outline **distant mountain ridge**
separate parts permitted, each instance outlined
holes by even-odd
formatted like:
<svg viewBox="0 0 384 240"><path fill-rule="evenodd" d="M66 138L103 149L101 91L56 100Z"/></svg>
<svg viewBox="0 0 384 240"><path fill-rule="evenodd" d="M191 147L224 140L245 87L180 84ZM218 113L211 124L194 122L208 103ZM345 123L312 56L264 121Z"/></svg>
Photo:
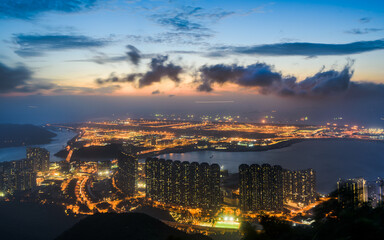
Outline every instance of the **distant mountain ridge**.
<svg viewBox="0 0 384 240"><path fill-rule="evenodd" d="M108 240L112 239L117 240L121 239L138 240L213 240L210 238L200 234L188 234L186 233L171 227L156 219L145 214L139 213L124 213L120 214L114 213L110 213L106 214L100 214L89 216L76 224L70 229L61 234L56 240Z"/></svg>
<svg viewBox="0 0 384 240"><path fill-rule="evenodd" d="M0 124L0 148L11 147L34 145L46 144L50 143L52 139L56 136L56 134L47 130L42 127L29 124Z"/></svg>

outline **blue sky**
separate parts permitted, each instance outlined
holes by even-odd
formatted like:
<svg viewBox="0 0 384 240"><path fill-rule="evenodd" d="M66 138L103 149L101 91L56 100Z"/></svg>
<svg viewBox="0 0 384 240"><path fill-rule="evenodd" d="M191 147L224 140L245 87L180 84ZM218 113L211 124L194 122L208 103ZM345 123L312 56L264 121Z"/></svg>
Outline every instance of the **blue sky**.
<svg viewBox="0 0 384 240"><path fill-rule="evenodd" d="M0 6L0 94L4 100L28 96L69 96L73 95L166 97L170 96L227 97L231 94L247 94L251 100L254 96L270 96L283 101L287 98L302 98L324 103L324 98L339 96L362 98L376 96L382 102L384 77L384 1L214 1L109 0L2 0Z"/></svg>

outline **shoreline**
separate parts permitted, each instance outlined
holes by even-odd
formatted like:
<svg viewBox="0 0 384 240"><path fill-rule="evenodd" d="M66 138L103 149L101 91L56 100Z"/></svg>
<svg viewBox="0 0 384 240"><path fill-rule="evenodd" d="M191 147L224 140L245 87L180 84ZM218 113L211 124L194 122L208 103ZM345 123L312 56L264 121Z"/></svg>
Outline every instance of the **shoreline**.
<svg viewBox="0 0 384 240"><path fill-rule="evenodd" d="M173 148L166 149L150 153L142 154L138 154L138 159L144 159L148 157L156 157L160 155L176 153L175 154L181 153L198 152L208 151L219 152L229 152L227 153L236 152L261 152L279 149L287 148L295 144L303 142L316 141L350 141L367 142L371 142L384 143L384 141L380 140L368 140L364 139L344 138L312 138L310 139L292 139L275 144L266 146L244 147L246 146L236 146L226 149L218 149L211 147L206 148L202 149L197 148L196 145L191 145ZM55 156L64 160L65 158L63 154L66 153L66 149L62 149L55 153ZM77 138L78 134L69 140L68 140L67 144L74 144L73 140ZM95 157L83 157L83 160L89 160ZM102 159L111 159L109 158L99 158Z"/></svg>
<svg viewBox="0 0 384 240"><path fill-rule="evenodd" d="M60 159L53 155L59 150L65 149L65 147L72 138L71 134L76 132L72 130L68 131L72 133L67 133L67 130L61 130L63 131L58 130L56 131L51 129L48 131L55 133L56 135L49 143L43 144L35 144L31 145L31 144L20 146L8 147L0 148L0 163L4 162L8 162L20 160L25 158L25 149L29 147L40 147L45 148L50 151L51 158L51 162L61 161L61 157Z"/></svg>
<svg viewBox="0 0 384 240"><path fill-rule="evenodd" d="M266 146L261 147L261 146L249 148L250 147L238 147L238 149L217 149L213 148L199 149L194 148L194 149L187 148L181 149L168 149L160 151L155 154L147 154L139 155L139 158L152 157L165 154L177 153L181 153L198 152L202 151L225 152L260 152L273 150L286 148L291 146L295 144L307 141L348 141L369 142L384 143L384 140L367 140L363 139L345 138L312 138L310 139L291 139L277 144Z"/></svg>

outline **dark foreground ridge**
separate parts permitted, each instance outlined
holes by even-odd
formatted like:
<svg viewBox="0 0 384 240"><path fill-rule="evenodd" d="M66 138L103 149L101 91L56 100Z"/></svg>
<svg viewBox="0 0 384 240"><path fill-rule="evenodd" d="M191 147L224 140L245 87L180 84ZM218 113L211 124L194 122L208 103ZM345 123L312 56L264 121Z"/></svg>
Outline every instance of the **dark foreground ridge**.
<svg viewBox="0 0 384 240"><path fill-rule="evenodd" d="M112 213L100 214L90 216L82 220L71 228L59 236L56 240L102 240L116 239L117 240L121 239L138 240L210 240L210 238L199 234L188 234L168 226L162 222L145 214L139 213L124 213L120 214Z"/></svg>
<svg viewBox="0 0 384 240"><path fill-rule="evenodd" d="M38 203L28 202L4 201L0 201L0 240L52 240L64 231L72 226L80 220L80 217L67 216L64 211L63 207L51 204L42 205Z"/></svg>

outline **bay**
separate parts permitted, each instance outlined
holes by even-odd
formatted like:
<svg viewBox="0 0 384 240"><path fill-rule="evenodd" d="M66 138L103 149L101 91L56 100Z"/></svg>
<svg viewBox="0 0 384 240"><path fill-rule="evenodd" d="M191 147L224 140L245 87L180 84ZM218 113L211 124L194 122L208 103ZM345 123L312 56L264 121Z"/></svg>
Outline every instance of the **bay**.
<svg viewBox="0 0 384 240"><path fill-rule="evenodd" d="M348 178L363 177L368 180L374 180L378 177L384 177L384 142L377 142L353 140L312 140L300 142L286 148L272 150L259 152L230 152L200 151L177 154L165 154L157 157L168 159L195 162L217 163L232 173L236 173L240 164L260 164L267 163L273 165L280 165L284 168L294 170L313 168L316 172L317 184L317 191L321 193L328 193L336 189L336 184L339 178Z"/></svg>
<svg viewBox="0 0 384 240"><path fill-rule="evenodd" d="M46 148L50 153L50 161L59 161L63 159L54 156L54 154L61 150L67 145L67 141L71 139L75 136L77 135L77 133L73 131L61 130L63 131L51 131L58 135L52 139L54 140L52 140L50 144L34 145L32 146ZM16 147L0 148L0 162L18 160L22 159L26 157L26 150L27 146L22 146L20 147Z"/></svg>

